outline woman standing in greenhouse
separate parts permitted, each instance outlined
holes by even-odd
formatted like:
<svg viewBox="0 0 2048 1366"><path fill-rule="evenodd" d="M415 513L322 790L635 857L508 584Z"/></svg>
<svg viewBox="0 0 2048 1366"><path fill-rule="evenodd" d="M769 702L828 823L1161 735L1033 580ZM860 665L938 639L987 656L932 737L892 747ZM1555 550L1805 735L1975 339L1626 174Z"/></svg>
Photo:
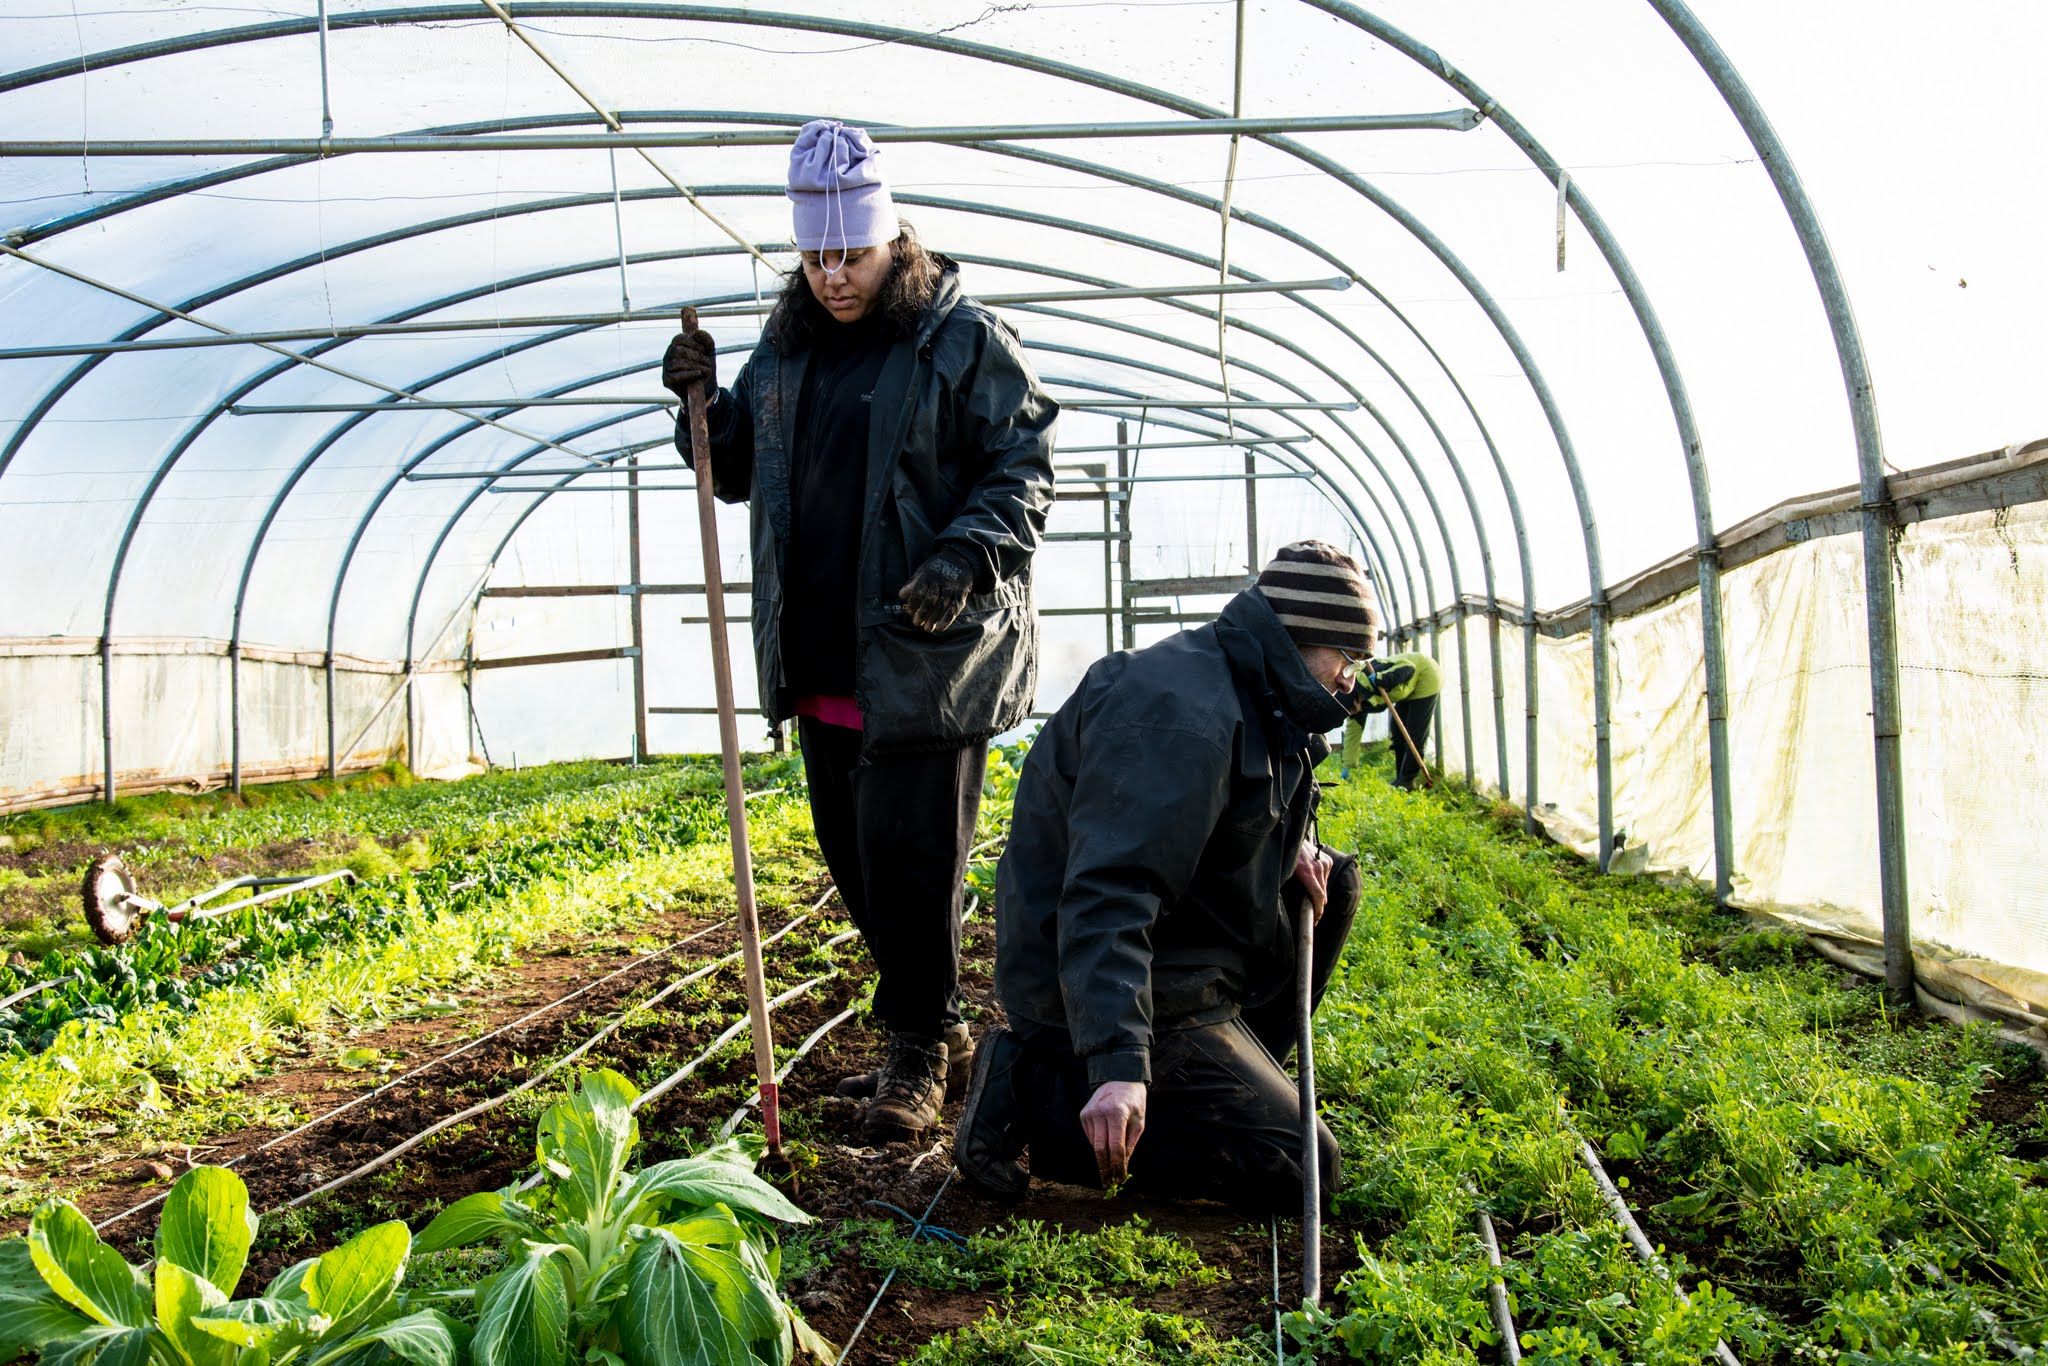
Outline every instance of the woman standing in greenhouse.
<svg viewBox="0 0 2048 1366"><path fill-rule="evenodd" d="M715 342L703 330L677 336L664 359L663 382L680 396L701 380L714 395L708 413L715 494L751 505L753 629L762 707L773 722L796 717L819 846L878 968L874 1010L889 1036L881 1068L841 1083L847 1094L871 1094L862 1125L869 1142L914 1139L937 1120L950 1077L964 1080L974 1047L957 1009L962 882L980 802L988 739L1027 717L1037 686L1037 632L1030 568L1052 499L1053 400L1044 393L1008 327L962 293L956 264L925 249L896 211L866 132L821 119L801 129L787 177L802 268L791 273L753 352L729 388L717 387Z"/></svg>

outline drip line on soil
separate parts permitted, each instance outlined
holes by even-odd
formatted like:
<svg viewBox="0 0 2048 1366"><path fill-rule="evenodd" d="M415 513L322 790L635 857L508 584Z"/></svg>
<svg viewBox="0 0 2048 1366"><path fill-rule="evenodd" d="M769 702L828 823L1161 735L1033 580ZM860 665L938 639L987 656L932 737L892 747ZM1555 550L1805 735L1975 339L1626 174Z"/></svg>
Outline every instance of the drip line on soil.
<svg viewBox="0 0 2048 1366"><path fill-rule="evenodd" d="M1517 1366L1522 1359L1516 1330L1503 1278L1503 1263L1495 1228L1489 1213L1483 1204L1475 1204L1474 1217L1487 1257L1491 1273L1488 1286L1491 1313L1496 1330L1501 1334L1503 1359L1507 1366ZM1467 1193L1477 1201L1477 1192L1468 1182Z"/></svg>
<svg viewBox="0 0 2048 1366"><path fill-rule="evenodd" d="M827 1020L802 1042L774 1078L778 1086L784 1084L797 1064L831 1031L858 1013L854 1007L850 1007ZM759 1104L759 1094L752 1095L733 1113L719 1130L718 1137L722 1140L731 1136L744 1120L748 1111Z"/></svg>
<svg viewBox="0 0 2048 1366"><path fill-rule="evenodd" d="M838 1359L841 1364L849 1361L854 1347L896 1276L899 1268L893 1266L885 1276L852 1333L838 1353ZM948 1170L947 1174L908 1236L912 1242L917 1241L929 1226L937 1206L949 1188L957 1172L956 1168Z"/></svg>
<svg viewBox="0 0 2048 1366"><path fill-rule="evenodd" d="M609 973L426 1062L393 1079L275 1137L256 1148L227 1160L222 1166L232 1167L292 1140L358 1106L367 1103L501 1035L565 1005L603 985L671 953L732 922L730 916L659 949L653 950ZM95 1225L96 1231L102 1232L119 1222L162 1203L170 1193L166 1190Z"/></svg>
<svg viewBox="0 0 2048 1366"><path fill-rule="evenodd" d="M702 1052L669 1076L640 1094L628 1106L629 1113L636 1113L675 1087L750 1027L750 1020L744 1013ZM767 1003L769 1012L805 994L817 986L838 976L840 969L834 969L787 990ZM536 1188L543 1175L536 1171L513 1188L517 1194ZM858 931L850 931L826 943L835 944L853 937Z"/></svg>
<svg viewBox="0 0 2048 1366"><path fill-rule="evenodd" d="M1613 1217L1642 1261L1668 1282L1681 1303L1690 1305L1691 1300L1656 1251L1633 1216L1626 1201L1601 1164L1597 1153L1589 1142L1582 1137L1579 1142L1579 1155L1591 1174ZM1724 1340L1717 1339L1713 1355L1724 1366L1740 1366L1739 1361Z"/></svg>
<svg viewBox="0 0 2048 1366"><path fill-rule="evenodd" d="M615 1015L606 1025L571 1051L548 1064L512 1090L448 1116L343 1175L318 1186L286 1202L280 1209L299 1207L384 1166L444 1130L495 1109L531 1089L595 1047L623 1027L635 1014L649 1009L687 985L707 976L742 956L738 950L707 963L655 992L646 1000ZM773 935L762 941L764 947L794 930L814 913L815 907L799 914ZM821 907L829 892L815 904Z"/></svg>
<svg viewBox="0 0 2048 1366"><path fill-rule="evenodd" d="M702 1053L676 1072L643 1093L635 1103L642 1107L667 1093L718 1052L751 1028L751 1020L743 1014L716 1038ZM815 987L840 975L840 969L835 968L786 991L766 1003L769 1011L807 993ZM858 931L849 931L826 942L826 947L831 947L855 937Z"/></svg>

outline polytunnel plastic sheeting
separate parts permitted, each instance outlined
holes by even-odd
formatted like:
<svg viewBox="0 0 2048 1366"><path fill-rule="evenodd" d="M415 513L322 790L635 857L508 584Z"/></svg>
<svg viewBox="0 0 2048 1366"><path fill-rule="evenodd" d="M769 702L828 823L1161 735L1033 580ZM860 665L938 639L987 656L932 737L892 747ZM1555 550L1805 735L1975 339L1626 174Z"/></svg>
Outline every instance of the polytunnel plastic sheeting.
<svg viewBox="0 0 2048 1366"><path fill-rule="evenodd" d="M888 145L884 161L905 213L977 293L1347 278L1345 291L1215 298L1091 300L1006 307L1037 369L1065 402L1062 467L1113 466L1121 415L1138 477L1127 502L1061 501L1037 564L1047 710L1103 649L1178 629L1284 540L1320 534L1361 554L1395 625L1434 612L1447 683L1437 734L1455 770L1527 795L1527 681L1534 673L1537 798L1554 829L1597 828L1593 659L1586 634L1541 637L1527 660L1520 609L1559 611L1661 565L1665 596L1614 623L1607 656L1615 828L1659 868L1714 873L1699 596L1670 589L1670 557L1766 508L1857 477L1841 371L1805 256L1757 152L1654 4L1287 0L1008 6L905 0L879 15L799 0L772 9L635 0L521 0L511 27L481 4L337 0L325 49L336 138L446 131L599 134L610 125L527 45L537 44L628 131L788 130L818 112L878 127L1483 110L1474 131L1314 132L1238 145L1214 136ZM624 583L631 577L624 499L404 476L568 465L632 451L673 466L669 409L505 404L461 412L227 413L227 406L654 395L672 308L773 295L789 223L777 147L1 159L0 347L201 336L209 327L257 331L659 310L655 318L0 361L0 804L181 781L271 777L405 757L421 771L630 751L641 681L654 750L707 746L709 697L701 592L643 597L642 656L487 668L502 660L634 645L625 598L510 598L501 590ZM2033 57L2048 43L2048 13L2015 0L1940 15L1894 1L1703 0L1700 16L1749 83L1803 175L1855 308L1892 469L1912 470L2048 432L2038 316L2048 301ZM1982 996L2002 973L2040 973L2034 833L1963 782L1988 773L2038 792L2038 737L1967 721L2027 711L2038 663L2001 623L2037 618L2038 518L2023 509L1989 528L1965 518L1916 526L1900 539L1899 615L1906 709L1906 883L1928 974ZM1830 534L1726 574L1735 899L1853 935L1876 926L1870 686L1858 542ZM0 11L0 124L9 139L314 137L321 131L321 49L309 0L255 10L100 0L89 8ZM690 494L641 499L641 583L701 583ZM1214 400L1355 401L1355 411L1083 411L1086 399ZM760 331L746 314L710 318L729 378ZM1250 485L1241 453L1156 447L1220 434L1301 440L1256 448ZM744 509L719 512L727 577L749 578ZM1569 173L1579 209L1558 236L1558 189L1526 154L1536 144ZM1637 307L1653 308L1683 392L1667 392ZM744 593L731 596L742 700L753 700ZM1689 482L1675 399L1695 418L1705 476ZM1588 227L1599 221L1627 255L1633 299ZM1975 648L1986 675L1926 661ZM1492 596L1505 618L1450 619Z"/></svg>
<svg viewBox="0 0 2048 1366"><path fill-rule="evenodd" d="M1903 741L1916 948L1924 967L1980 1005L2021 1018L2048 1019L2048 827L2034 795L2048 783L2048 723L2038 640L2012 626L2048 614L2048 509L2036 504L1919 524L1902 533L1895 546L1907 728ZM1863 945L1881 943L1873 790L1869 766L1857 762L1867 733L1869 687L1856 542L1840 536L1807 542L1727 573L1722 582L1731 638L1744 643L1730 654L1737 843L1734 903L1812 930ZM1616 623L1612 639L1618 692L1629 702L1616 716L1616 826L1640 852L1621 863L1632 870L1709 877L1713 858L1706 768L1696 740L1701 725L1696 593ZM1584 637L1539 643L1545 727L1540 768L1567 780L1539 814L1552 833L1588 855L1596 850L1593 810L1568 779L1591 762L1576 738L1587 733ZM1437 724L1455 768L1463 762L1457 727L1440 710ZM1444 702L1456 708L1455 666L1446 671Z"/></svg>

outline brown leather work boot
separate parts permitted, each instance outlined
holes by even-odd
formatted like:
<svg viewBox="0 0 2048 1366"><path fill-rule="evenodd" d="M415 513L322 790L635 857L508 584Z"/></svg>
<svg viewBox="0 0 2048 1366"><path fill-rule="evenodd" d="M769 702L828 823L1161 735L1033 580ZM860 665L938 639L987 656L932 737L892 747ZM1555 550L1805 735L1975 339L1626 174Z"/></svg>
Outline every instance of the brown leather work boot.
<svg viewBox="0 0 2048 1366"><path fill-rule="evenodd" d="M946 1101L959 1099L970 1081L975 1055L975 1045L968 1026L964 1022L947 1027L941 1041L947 1049L946 1070ZM879 1070L854 1074L843 1078L835 1085L836 1095L870 1100L876 1093Z"/></svg>
<svg viewBox="0 0 2048 1366"><path fill-rule="evenodd" d="M876 1093L863 1114L863 1139L870 1144L916 1140L937 1121L944 1100L947 1047L941 1040L909 1034L891 1033L886 1058L877 1075Z"/></svg>

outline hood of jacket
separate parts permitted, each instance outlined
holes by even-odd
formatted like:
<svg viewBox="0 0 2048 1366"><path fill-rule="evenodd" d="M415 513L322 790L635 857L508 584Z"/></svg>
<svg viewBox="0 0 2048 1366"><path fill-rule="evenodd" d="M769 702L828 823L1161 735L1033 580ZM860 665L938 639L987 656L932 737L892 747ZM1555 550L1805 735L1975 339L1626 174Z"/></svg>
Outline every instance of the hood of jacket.
<svg viewBox="0 0 2048 1366"><path fill-rule="evenodd" d="M1318 736L1341 725L1351 713L1343 700L1323 686L1310 671L1301 652L1264 596L1255 587L1242 591L1226 605L1215 626L1218 641L1235 679L1255 697L1265 700L1267 712L1276 710L1301 733L1300 741L1283 746L1289 748L1305 746L1309 736Z"/></svg>

